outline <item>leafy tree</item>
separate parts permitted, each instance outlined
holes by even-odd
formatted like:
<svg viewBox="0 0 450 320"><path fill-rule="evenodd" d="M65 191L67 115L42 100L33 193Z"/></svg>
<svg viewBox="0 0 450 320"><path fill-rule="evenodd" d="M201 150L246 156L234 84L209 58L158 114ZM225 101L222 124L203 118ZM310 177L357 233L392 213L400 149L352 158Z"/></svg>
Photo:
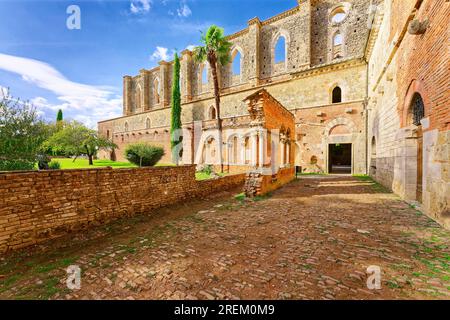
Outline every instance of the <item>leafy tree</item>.
<svg viewBox="0 0 450 320"><path fill-rule="evenodd" d="M57 115L57 117L56 122L58 123L62 121L63 121L63 113L61 109L59 109Z"/></svg>
<svg viewBox="0 0 450 320"><path fill-rule="evenodd" d="M207 30L206 34L202 35L201 41L203 45L201 46L197 46L194 50L194 59L200 63L207 61L211 69L214 83L214 88L215 104L217 115L217 122L219 137L218 136L219 154L219 158L222 174L224 166L222 159L222 123L220 113L220 91L217 70L218 66L224 66L230 63L231 58L230 51L232 44L228 41L224 35L224 29L212 24Z"/></svg>
<svg viewBox="0 0 450 320"><path fill-rule="evenodd" d="M136 144L131 144L126 147L124 154L127 159L132 163L137 165L140 167L148 167L156 165L164 155L164 149L160 147L153 146L145 143L134 143Z"/></svg>
<svg viewBox="0 0 450 320"><path fill-rule="evenodd" d="M32 170L37 160L39 155L42 151L41 146L50 133L50 127L41 119L33 106L27 102L22 101L11 97L8 92L3 92L0 102L0 170Z"/></svg>
<svg viewBox="0 0 450 320"><path fill-rule="evenodd" d="M118 147L113 142L98 135L97 131L88 128L81 123L74 121L65 123L61 129L57 131L45 142L45 146L52 149L53 151L62 153L67 156L75 156L74 162L78 156L85 154L89 159L89 165L93 165L93 157L101 150L110 150Z"/></svg>
<svg viewBox="0 0 450 320"><path fill-rule="evenodd" d="M182 125L181 118L181 104L180 81L180 61L177 53L175 53L174 61L173 76L172 94L171 105L171 140L172 160L178 165L182 150L181 148L182 138L182 133L181 129Z"/></svg>

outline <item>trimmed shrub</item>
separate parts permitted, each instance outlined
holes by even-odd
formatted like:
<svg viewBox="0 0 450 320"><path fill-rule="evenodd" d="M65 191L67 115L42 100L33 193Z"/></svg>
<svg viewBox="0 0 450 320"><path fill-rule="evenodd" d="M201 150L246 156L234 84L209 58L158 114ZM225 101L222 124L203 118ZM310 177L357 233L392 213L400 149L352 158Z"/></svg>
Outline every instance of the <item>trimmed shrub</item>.
<svg viewBox="0 0 450 320"><path fill-rule="evenodd" d="M154 146L144 143L137 143L135 144L131 144L126 147L124 155L128 161L138 166L143 167L148 167L155 166L161 159L165 154L164 149L161 147Z"/></svg>
<svg viewBox="0 0 450 320"><path fill-rule="evenodd" d="M17 159L12 160L6 159L0 159L0 171L25 171L34 170L34 168L35 162L33 161Z"/></svg>
<svg viewBox="0 0 450 320"><path fill-rule="evenodd" d="M52 170L59 170L61 169L61 165L60 162L53 160L48 164L49 169Z"/></svg>
<svg viewBox="0 0 450 320"><path fill-rule="evenodd" d="M213 166L211 165L207 165L203 168L202 172L208 175L211 175L212 174L214 170L213 171Z"/></svg>

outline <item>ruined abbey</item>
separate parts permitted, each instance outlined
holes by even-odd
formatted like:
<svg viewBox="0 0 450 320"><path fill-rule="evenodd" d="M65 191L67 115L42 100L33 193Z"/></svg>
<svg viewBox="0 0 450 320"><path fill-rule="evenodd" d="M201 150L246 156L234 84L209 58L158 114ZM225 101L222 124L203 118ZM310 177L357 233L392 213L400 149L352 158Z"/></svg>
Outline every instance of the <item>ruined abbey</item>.
<svg viewBox="0 0 450 320"><path fill-rule="evenodd" d="M220 68L222 136L218 137L217 112L214 107L213 85L208 65L195 63L191 50L181 52L181 76L183 141L182 164L223 164L228 172L256 172L275 181L274 174L282 181L297 169L304 173L326 173L367 174L405 199L417 202L428 215L446 226L450 227L450 140L448 28L450 13L449 1L444 0L299 0L296 7L264 21L257 18L250 19L246 28L227 37L234 44L231 51L232 63ZM123 117L99 122L98 129L101 134L113 140L120 148L101 157L123 160L125 145L136 142L146 142L164 147L167 153L162 162L171 163L170 140L170 99L172 83L172 61L160 61L158 68L141 69L137 75L123 77ZM224 147L218 149L219 140ZM279 146L273 147L274 139Z"/></svg>

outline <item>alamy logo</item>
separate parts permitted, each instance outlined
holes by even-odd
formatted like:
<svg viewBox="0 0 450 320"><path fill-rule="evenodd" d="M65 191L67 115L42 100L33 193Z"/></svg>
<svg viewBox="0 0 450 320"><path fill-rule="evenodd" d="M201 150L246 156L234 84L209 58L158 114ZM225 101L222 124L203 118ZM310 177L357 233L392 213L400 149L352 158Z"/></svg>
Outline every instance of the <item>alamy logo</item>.
<svg viewBox="0 0 450 320"><path fill-rule="evenodd" d="M370 290L381 290L381 268L378 266L369 266L367 269L367 273L369 276L367 280L367 288Z"/></svg>
<svg viewBox="0 0 450 320"><path fill-rule="evenodd" d="M70 15L67 19L66 21L66 25L69 30L80 30L81 28L81 11L79 6L77 5L71 5L67 7L66 13Z"/></svg>
<svg viewBox="0 0 450 320"><path fill-rule="evenodd" d="M71 290L77 290L81 289L81 268L76 265L72 265L68 267L66 271L68 276L66 282L67 288Z"/></svg>

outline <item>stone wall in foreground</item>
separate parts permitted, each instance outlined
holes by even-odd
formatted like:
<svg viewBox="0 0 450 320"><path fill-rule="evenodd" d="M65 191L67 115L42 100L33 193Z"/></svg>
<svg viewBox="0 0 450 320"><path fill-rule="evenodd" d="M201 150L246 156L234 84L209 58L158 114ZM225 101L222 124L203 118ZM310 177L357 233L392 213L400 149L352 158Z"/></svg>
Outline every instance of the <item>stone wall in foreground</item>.
<svg viewBox="0 0 450 320"><path fill-rule="evenodd" d="M18 172L0 173L0 253L25 247L96 225L100 225L116 219L141 214L148 214L151 210L191 198L205 196L215 192L243 186L245 174L234 175L214 180L195 181L195 166L181 166L179 167L145 168L137 169L97 169L32 172Z"/></svg>

